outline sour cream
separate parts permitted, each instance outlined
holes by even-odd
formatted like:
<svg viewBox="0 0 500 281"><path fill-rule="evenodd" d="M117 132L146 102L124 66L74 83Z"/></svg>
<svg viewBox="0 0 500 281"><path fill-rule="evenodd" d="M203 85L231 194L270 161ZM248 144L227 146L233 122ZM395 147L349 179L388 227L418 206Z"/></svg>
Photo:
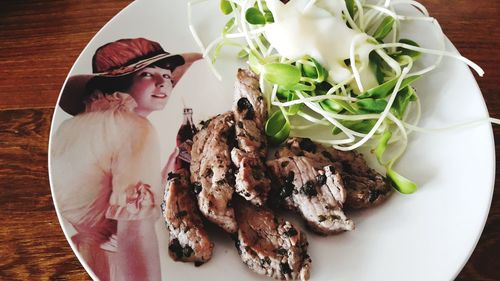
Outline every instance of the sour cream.
<svg viewBox="0 0 500 281"><path fill-rule="evenodd" d="M309 0L292 0L285 4L278 0L266 0L267 5L274 17L274 23L265 25L265 31L266 38L277 51L281 55L290 59L301 57L305 55L310 55L322 63L329 71L329 78L335 83L342 83L353 76L351 69L343 61L350 58L350 49L352 42L356 40L355 50L357 66L365 65L364 69L360 73L363 88L368 89L378 85L374 74L369 67L369 49L371 45L368 41L369 35L349 28L342 19L342 10L346 10L344 0L317 0L317 4ZM353 79L351 84L355 91L359 91Z"/></svg>

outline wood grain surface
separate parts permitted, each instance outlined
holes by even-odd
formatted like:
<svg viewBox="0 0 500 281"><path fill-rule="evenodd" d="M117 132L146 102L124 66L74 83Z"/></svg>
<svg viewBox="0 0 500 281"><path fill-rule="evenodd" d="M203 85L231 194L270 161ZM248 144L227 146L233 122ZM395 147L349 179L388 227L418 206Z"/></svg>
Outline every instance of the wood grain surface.
<svg viewBox="0 0 500 281"><path fill-rule="evenodd" d="M47 160L48 137L53 110L60 88L70 68L85 45L103 25L130 2L126 0L46 1L26 0L22 1L0 0L0 280L88 280L89 277L74 255L65 239L58 222L52 201L48 179ZM492 117L500 118L500 15L500 1L496 0L420 0L441 24L444 31L462 54L482 66L486 73L485 77L477 79ZM500 187L497 167L495 189L491 209L483 234L473 254L456 280L500 280ZM494 126L494 135L497 140L500 136L500 127ZM500 151L497 143L496 154Z"/></svg>

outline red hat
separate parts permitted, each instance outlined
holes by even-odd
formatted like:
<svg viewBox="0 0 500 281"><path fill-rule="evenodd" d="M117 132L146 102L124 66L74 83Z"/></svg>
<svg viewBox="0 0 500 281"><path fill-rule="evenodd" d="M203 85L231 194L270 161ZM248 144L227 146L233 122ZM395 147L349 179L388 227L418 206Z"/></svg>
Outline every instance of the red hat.
<svg viewBox="0 0 500 281"><path fill-rule="evenodd" d="M174 87L192 63L202 58L202 54L196 53L171 54L163 50L159 43L142 38L136 38L134 39L121 39L107 44L97 49L92 60L92 64L93 74L87 75L78 75L69 77L62 92L59 105L63 110L72 115L75 115L85 110L85 102L89 94L88 83L91 79L96 77L111 78L123 77L133 73L153 64L172 71L172 82Z"/></svg>

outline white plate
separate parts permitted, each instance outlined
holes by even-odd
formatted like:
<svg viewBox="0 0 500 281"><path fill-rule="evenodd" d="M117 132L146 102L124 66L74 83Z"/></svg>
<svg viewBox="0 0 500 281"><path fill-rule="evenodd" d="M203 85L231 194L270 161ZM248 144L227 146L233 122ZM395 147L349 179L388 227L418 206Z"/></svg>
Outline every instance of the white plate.
<svg viewBox="0 0 500 281"><path fill-rule="evenodd" d="M352 215L357 227L354 231L335 236L323 237L309 233L309 252L313 260L311 280L409 280L452 280L460 272L473 250L479 238L489 211L494 183L495 159L492 129L489 123L438 134L411 134L408 150L397 166L398 171L417 182L420 188L413 196L396 194L389 201L377 208ZM77 60L69 75L91 73L91 59L97 47L121 38L143 37L159 42L165 50L174 53L199 50L188 29L186 0L138 0L117 15L94 37ZM237 63L229 54L222 57L217 66L223 77L222 83L214 77L205 61L194 64L178 85L165 110L153 114L150 119L159 133L163 162L173 148L175 137L182 118L182 100L193 109L196 122L229 109L232 98L232 90ZM414 84L422 99L423 113L421 127L440 127L489 116L477 84L468 68L460 62L445 58L439 68ZM223 234L216 235L214 256L210 262L197 268L190 264L172 262L167 253L167 231L160 221L156 227L160 243L162 280L269 280L252 272L241 262L231 240ZM208 42L218 35L226 20L218 14L218 1L209 1L194 7L193 18L203 41ZM412 24L406 30L414 40L427 47L435 47L433 35L420 24ZM61 215L58 206L58 197L54 199L61 225L74 250L74 246L69 238L75 231ZM51 136L68 116L59 106L55 111ZM446 49L457 52L449 40ZM74 252L88 269L78 252ZM424 58L424 63L435 58ZM53 191L61 187L52 185Z"/></svg>

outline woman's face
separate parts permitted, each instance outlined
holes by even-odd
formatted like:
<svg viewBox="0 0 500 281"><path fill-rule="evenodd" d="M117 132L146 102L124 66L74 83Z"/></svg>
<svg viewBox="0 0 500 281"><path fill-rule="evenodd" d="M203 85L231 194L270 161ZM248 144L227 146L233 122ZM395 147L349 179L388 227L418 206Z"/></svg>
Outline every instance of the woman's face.
<svg viewBox="0 0 500 281"><path fill-rule="evenodd" d="M135 73L133 76L131 85L127 92L134 98L138 106L136 107L135 111L142 116L146 116L152 112L152 111L161 110L165 107L167 100L173 88L171 77L172 74L170 70L169 70L154 66L155 67L147 67Z"/></svg>

